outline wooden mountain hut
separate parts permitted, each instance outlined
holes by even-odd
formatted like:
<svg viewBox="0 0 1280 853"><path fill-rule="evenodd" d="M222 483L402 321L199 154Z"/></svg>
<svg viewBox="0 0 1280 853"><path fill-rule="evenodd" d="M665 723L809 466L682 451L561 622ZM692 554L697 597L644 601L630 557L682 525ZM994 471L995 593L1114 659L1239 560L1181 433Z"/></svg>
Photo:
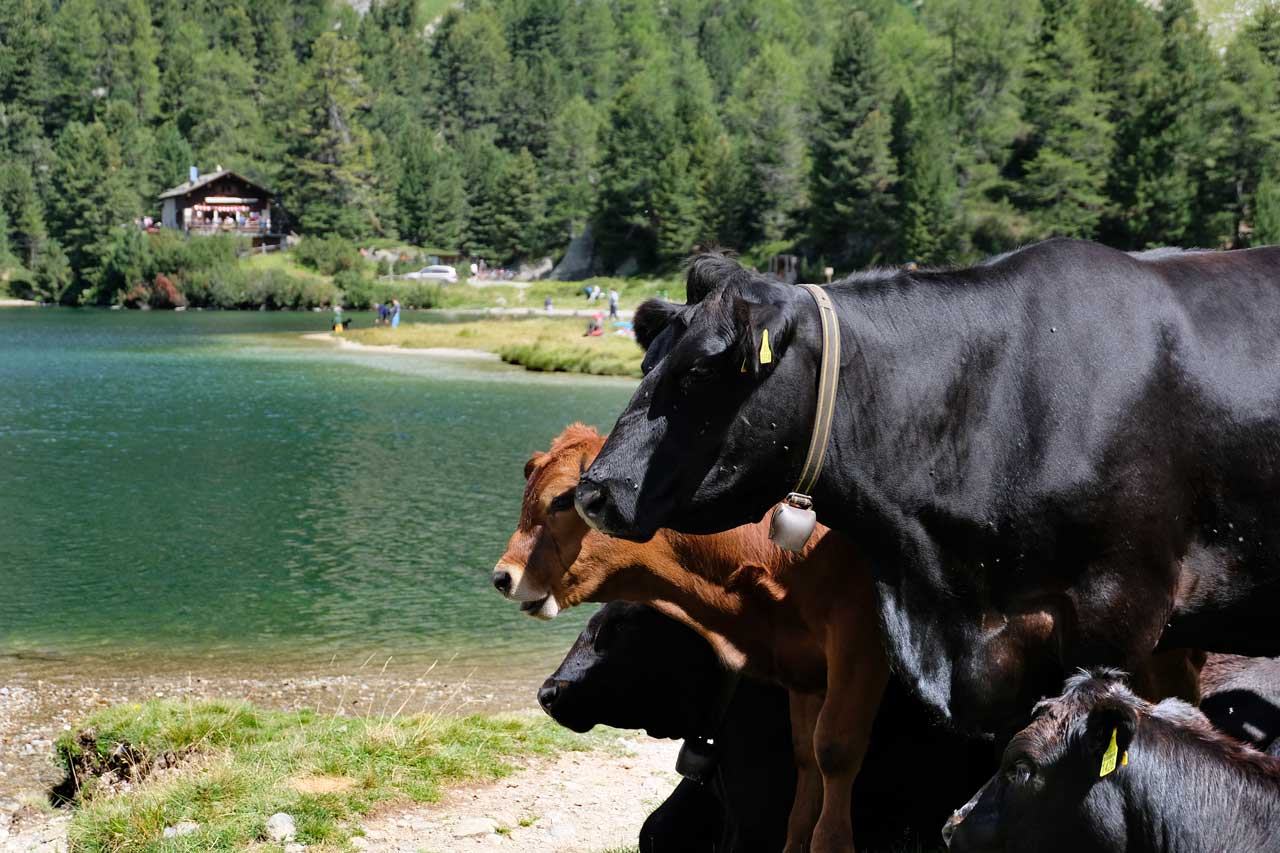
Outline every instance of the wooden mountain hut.
<svg viewBox="0 0 1280 853"><path fill-rule="evenodd" d="M161 193L162 209L161 222L163 227L180 230L192 235L235 234L252 237L254 247L279 244L284 237L272 225L274 195L269 189L232 171L221 168L202 176L192 167L190 180Z"/></svg>

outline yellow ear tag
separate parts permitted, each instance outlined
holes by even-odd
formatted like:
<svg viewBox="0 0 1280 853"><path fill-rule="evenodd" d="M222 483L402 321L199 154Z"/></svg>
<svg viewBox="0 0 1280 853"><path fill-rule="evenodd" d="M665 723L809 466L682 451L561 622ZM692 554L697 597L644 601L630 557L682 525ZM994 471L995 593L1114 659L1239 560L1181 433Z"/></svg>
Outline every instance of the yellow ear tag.
<svg viewBox="0 0 1280 853"><path fill-rule="evenodd" d="M740 373L745 374L747 373L745 358L744 359L740 369Z"/></svg>
<svg viewBox="0 0 1280 853"><path fill-rule="evenodd" d="M1117 737L1117 729L1113 729L1110 744L1104 753L1101 765L1099 777L1105 777L1115 770L1117 763L1118 754ZM1124 764L1127 764L1127 751Z"/></svg>
<svg viewBox="0 0 1280 853"><path fill-rule="evenodd" d="M759 357L760 364L767 364L772 362L772 352L769 346L768 334L768 330L764 329L762 332L761 345Z"/></svg>

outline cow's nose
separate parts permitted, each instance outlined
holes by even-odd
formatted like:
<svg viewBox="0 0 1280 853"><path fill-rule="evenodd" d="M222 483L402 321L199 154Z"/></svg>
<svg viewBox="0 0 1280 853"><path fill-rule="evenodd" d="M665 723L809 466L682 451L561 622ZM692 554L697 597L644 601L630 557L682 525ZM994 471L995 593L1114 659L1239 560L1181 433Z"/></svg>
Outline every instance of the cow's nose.
<svg viewBox="0 0 1280 853"><path fill-rule="evenodd" d="M604 487L599 483L584 476L580 480L575 492L575 506L584 519L591 520L599 519L603 513L607 502L607 498Z"/></svg>
<svg viewBox="0 0 1280 853"><path fill-rule="evenodd" d="M499 569L493 572L492 583L495 589L504 595L509 595L512 585L512 578L508 571Z"/></svg>
<svg viewBox="0 0 1280 853"><path fill-rule="evenodd" d="M550 713L559 695L560 689L558 685L545 685L539 689L537 696L540 705L546 712Z"/></svg>

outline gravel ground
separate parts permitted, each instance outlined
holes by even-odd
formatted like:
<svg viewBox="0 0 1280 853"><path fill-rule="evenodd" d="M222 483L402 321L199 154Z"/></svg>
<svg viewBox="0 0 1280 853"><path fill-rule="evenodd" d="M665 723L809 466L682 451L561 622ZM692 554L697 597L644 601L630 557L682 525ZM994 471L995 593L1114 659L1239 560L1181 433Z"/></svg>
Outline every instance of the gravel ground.
<svg viewBox="0 0 1280 853"><path fill-rule="evenodd" d="M616 749L586 753L569 753L535 763L499 782L449 791L442 803L378 815L365 823L365 849L374 853L467 853L471 851L505 851L509 853L594 853L605 850L635 848L643 819L670 794L679 780L673 769L679 744L673 741L643 740L622 742Z"/></svg>

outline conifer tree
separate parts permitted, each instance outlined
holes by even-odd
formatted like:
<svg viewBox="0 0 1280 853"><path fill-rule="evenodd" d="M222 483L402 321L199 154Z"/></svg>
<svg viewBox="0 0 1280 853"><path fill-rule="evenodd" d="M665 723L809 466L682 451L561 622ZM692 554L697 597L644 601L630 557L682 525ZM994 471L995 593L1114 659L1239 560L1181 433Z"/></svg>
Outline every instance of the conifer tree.
<svg viewBox="0 0 1280 853"><path fill-rule="evenodd" d="M1273 171L1263 175L1256 191L1254 200L1253 245L1280 245L1280 173Z"/></svg>
<svg viewBox="0 0 1280 853"><path fill-rule="evenodd" d="M497 225L500 210L505 203L502 180L507 170L508 154L497 147L485 132L464 135L459 141L467 195L467 216L463 247L467 254L481 258L493 266L508 260Z"/></svg>
<svg viewBox="0 0 1280 853"><path fill-rule="evenodd" d="M809 165L805 142L806 118L800 105L804 102L805 82L793 58L780 44L769 44L742 71L734 85L734 95L727 108L735 135L741 142L741 153L750 191L753 196L746 239L752 242L776 242L795 235L806 201Z"/></svg>
<svg viewBox="0 0 1280 853"><path fill-rule="evenodd" d="M939 56L942 106L950 120L962 206L970 239L978 252L989 253L1007 250L1025 240L1026 224L1008 199L1012 188L1005 172L1015 143L1025 132L1020 91L1038 26L1040 0L991 0L977 4L966 0L939 0L929 22L942 40Z"/></svg>
<svg viewBox="0 0 1280 853"><path fill-rule="evenodd" d="M845 22L834 52L829 78L819 97L819 109L813 144L811 188L811 230L820 252L858 266L883 258L892 238L893 188L898 176L889 150L892 126L889 107L892 95L886 90L885 69L868 16L858 11Z"/></svg>
<svg viewBox="0 0 1280 853"><path fill-rule="evenodd" d="M7 210L9 225L9 241L11 250L28 269L33 268L37 258L44 248L48 237L43 204L39 196L29 166L15 159L0 169L0 206Z"/></svg>
<svg viewBox="0 0 1280 853"><path fill-rule="evenodd" d="M551 125L547 151L543 163L548 192L548 238L554 244L563 245L582 232L591 215L598 175L600 116L583 95L577 95L566 103Z"/></svg>
<svg viewBox="0 0 1280 853"><path fill-rule="evenodd" d="M633 260L643 267L656 264L655 196L662 182L672 176L670 170L660 174L663 162L672 156L681 144L681 131L676 120L673 100L668 95L673 80L669 64L657 59L621 87L613 102L603 139L597 212L598 240L606 264L615 267Z"/></svg>
<svg viewBox="0 0 1280 853"><path fill-rule="evenodd" d="M54 15L50 62L50 100L46 113L47 126L55 133L72 122L88 122L94 117L97 101L105 96L107 92L102 70L105 45L98 9L94 0L66 0Z"/></svg>
<svg viewBox="0 0 1280 853"><path fill-rule="evenodd" d="M57 161L53 181L55 190L53 212L60 241L65 247L80 290L85 301L108 301L113 294L97 289L102 282L103 264L116 230L129 227L138 214L138 197L127 182L119 149L103 124L96 122L87 126L74 121L64 129L57 142ZM80 293L68 291L61 298L80 298Z"/></svg>
<svg viewBox="0 0 1280 853"><path fill-rule="evenodd" d="M166 123L156 131L153 160L151 166L151 179L155 186L166 189L181 183L187 179L190 166L197 164L191 145L173 123Z"/></svg>
<svg viewBox="0 0 1280 853"><path fill-rule="evenodd" d="M1026 117L1030 125L1029 155L1018 196L1021 206L1026 209L1042 236L1091 237L1095 234L1107 201L1104 191L1113 149L1113 129L1107 118L1107 103L1098 90L1098 69L1085 38L1073 19L1064 15L1046 17L1046 28L1053 26L1037 50L1026 79Z"/></svg>
<svg viewBox="0 0 1280 853"><path fill-rule="evenodd" d="M482 128L495 128L504 112L504 97L511 74L509 57L500 19L489 8L464 11L453 9L446 12L431 43L431 90L436 115L459 131L472 131Z"/></svg>
<svg viewBox="0 0 1280 853"><path fill-rule="evenodd" d="M519 152L509 160L501 181L503 202L496 211L495 230L499 250L504 258L514 260L531 258L543 249L546 225L546 210L536 163L527 148L521 148Z"/></svg>
<svg viewBox="0 0 1280 853"><path fill-rule="evenodd" d="M462 175L456 156L442 139L420 141L407 136L401 147L402 170L397 189L397 206L400 235L417 245L445 249L456 249L462 245L466 220L465 197Z"/></svg>
<svg viewBox="0 0 1280 853"><path fill-rule="evenodd" d="M48 97L49 78L50 26L52 12L49 0L0 0L0 103L10 110L21 107L33 113L38 118Z"/></svg>
<svg viewBox="0 0 1280 853"><path fill-rule="evenodd" d="M1227 149L1220 181L1230 191L1224 206L1232 221L1229 229L1233 246L1244 247L1266 239L1255 228L1258 197L1269 167L1280 161L1280 2L1260 8L1255 19L1240 32L1228 49L1225 58L1225 137ZM1268 43L1275 37L1274 53Z"/></svg>
<svg viewBox="0 0 1280 853"><path fill-rule="evenodd" d="M895 101L895 122L901 126L896 145L899 151L899 256L902 261L914 261L920 264L935 266L955 261L961 249L959 208L952 149L948 143L944 112L935 108L916 110L908 97Z"/></svg>
<svg viewBox="0 0 1280 853"><path fill-rule="evenodd" d="M6 282L18 264L18 260L11 248L9 237L10 228L8 218L4 208L0 205L0 284Z"/></svg>
<svg viewBox="0 0 1280 853"><path fill-rule="evenodd" d="M1140 0L1084 0L1079 24L1089 42L1092 55L1097 60L1100 88L1108 106L1107 118L1113 128L1113 152L1104 191L1108 204L1099 226L1098 238L1110 245L1133 249L1137 239L1131 227L1135 220L1140 167L1139 149L1145 130L1143 118L1152 88L1160 74L1160 55L1161 30L1154 9Z"/></svg>
<svg viewBox="0 0 1280 853"><path fill-rule="evenodd" d="M106 50L103 60L104 84L109 88L109 98L127 103L141 122L150 122L158 115L160 78L157 62L161 48L155 38L150 11L146 0L99 0L100 17Z"/></svg>
<svg viewBox="0 0 1280 853"><path fill-rule="evenodd" d="M1143 134L1137 150L1138 173L1131 231L1136 246L1198 244L1205 235L1197 223L1198 197L1202 189L1200 169L1209 156L1212 121L1209 111L1217 81L1217 71L1207 34L1199 24L1192 0L1166 0L1160 14L1163 33L1160 74L1153 82L1143 115Z"/></svg>
<svg viewBox="0 0 1280 853"><path fill-rule="evenodd" d="M288 190L287 201L302 228L313 233L335 233L352 239L366 236L378 230L376 191L371 140L368 131L358 123L358 113L366 106L367 90L358 72L354 44L336 32L325 32L314 42L311 58L302 72L287 167L282 177Z"/></svg>
<svg viewBox="0 0 1280 853"><path fill-rule="evenodd" d="M673 151L658 165L653 203L653 218L656 234L656 251L659 262L667 268L674 268L689 255L702 232L704 219L699 210L699 189L692 169L688 152L682 145Z"/></svg>

